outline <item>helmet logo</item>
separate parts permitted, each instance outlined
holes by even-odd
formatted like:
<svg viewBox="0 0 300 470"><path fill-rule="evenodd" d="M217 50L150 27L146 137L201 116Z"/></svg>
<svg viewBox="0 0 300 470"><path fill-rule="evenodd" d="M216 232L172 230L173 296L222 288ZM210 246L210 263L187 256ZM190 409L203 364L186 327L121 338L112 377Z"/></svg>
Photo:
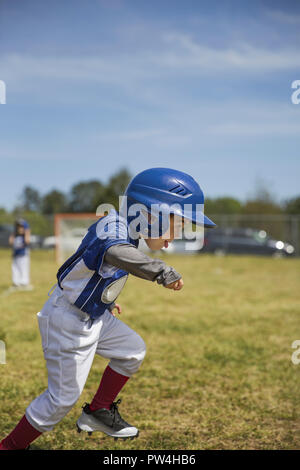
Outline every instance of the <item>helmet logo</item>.
<svg viewBox="0 0 300 470"><path fill-rule="evenodd" d="M191 196L192 194L183 184L178 182L178 184L175 184L177 185L168 191L172 193L174 194L178 194L181 196Z"/></svg>

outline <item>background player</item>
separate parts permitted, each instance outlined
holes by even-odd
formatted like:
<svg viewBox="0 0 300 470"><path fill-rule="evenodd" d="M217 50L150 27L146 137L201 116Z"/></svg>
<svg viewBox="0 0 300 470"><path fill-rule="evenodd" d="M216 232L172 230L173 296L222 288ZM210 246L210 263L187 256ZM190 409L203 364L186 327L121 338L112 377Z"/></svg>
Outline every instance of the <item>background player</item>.
<svg viewBox="0 0 300 470"><path fill-rule="evenodd" d="M30 228L28 223L23 219L17 219L15 223L15 227L14 232L9 238L9 242L12 247L13 252L12 265L12 282L14 288L18 288L31 289L30 280Z"/></svg>

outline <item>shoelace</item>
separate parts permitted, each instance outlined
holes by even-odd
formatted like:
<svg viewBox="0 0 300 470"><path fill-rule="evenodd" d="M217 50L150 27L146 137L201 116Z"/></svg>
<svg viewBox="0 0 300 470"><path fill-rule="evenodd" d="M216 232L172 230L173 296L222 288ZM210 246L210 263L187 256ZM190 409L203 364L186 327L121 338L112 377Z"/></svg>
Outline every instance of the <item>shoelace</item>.
<svg viewBox="0 0 300 470"><path fill-rule="evenodd" d="M121 402L123 400L119 399L117 401L112 403L112 404L109 411L111 414L113 418L113 424L118 423L124 423L125 425L129 425L128 424L125 420L124 421L121 417L118 410L118 406ZM86 407L84 406L88 406L89 408L89 404L87 403L86 403L81 407L84 408Z"/></svg>
<svg viewBox="0 0 300 470"><path fill-rule="evenodd" d="M118 406L121 402L123 400L119 399L117 401L112 403L110 411L112 412L113 416L113 424L116 423L123 421L120 415L118 410Z"/></svg>

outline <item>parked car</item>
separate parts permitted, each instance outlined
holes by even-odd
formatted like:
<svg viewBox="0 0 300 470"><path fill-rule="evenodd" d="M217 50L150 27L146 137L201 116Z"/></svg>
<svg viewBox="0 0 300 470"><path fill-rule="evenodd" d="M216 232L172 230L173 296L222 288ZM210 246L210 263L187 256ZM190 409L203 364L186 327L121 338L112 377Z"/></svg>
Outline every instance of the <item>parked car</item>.
<svg viewBox="0 0 300 470"><path fill-rule="evenodd" d="M13 231L14 228L13 225L5 224L1 225L0 226L0 246L3 247L9 247L9 237Z"/></svg>
<svg viewBox="0 0 300 470"><path fill-rule="evenodd" d="M203 249L200 251L203 253L212 253L221 255L229 253L236 254L261 255L279 257L295 255L295 248L290 243L286 243L280 240L277 240L270 238L264 230L257 230L249 228L217 228L213 230L205 232L204 243Z"/></svg>

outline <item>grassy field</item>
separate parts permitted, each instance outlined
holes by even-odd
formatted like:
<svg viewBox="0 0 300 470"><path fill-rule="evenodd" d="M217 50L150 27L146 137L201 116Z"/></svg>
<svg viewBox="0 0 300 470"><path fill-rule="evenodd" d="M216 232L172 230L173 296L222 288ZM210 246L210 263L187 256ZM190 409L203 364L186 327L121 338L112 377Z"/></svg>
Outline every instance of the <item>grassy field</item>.
<svg viewBox="0 0 300 470"><path fill-rule="evenodd" d="M206 255L186 257L165 255L165 259L181 273L186 284L181 292L170 291L152 283L131 276L118 300L124 310L120 318L138 332L146 342L148 350L144 363L138 373L130 379L121 393L122 403L119 410L126 420L140 428L140 437L133 441L116 441L100 433L88 437L85 433L76 434L75 423L84 402L89 402L97 388L107 361L96 356L82 396L74 408L51 433L45 433L32 445L33 449L239 449L300 449L299 367L291 362L292 342L300 338L299 321L300 304L299 291L300 260L236 257L213 257ZM32 279L35 289L31 292L20 292L4 295L10 284L10 252L0 250L0 338L6 343L6 364L0 364L0 440L13 428L24 412L27 405L47 387L47 378L36 317L55 281L56 267L52 253L32 252Z"/></svg>

